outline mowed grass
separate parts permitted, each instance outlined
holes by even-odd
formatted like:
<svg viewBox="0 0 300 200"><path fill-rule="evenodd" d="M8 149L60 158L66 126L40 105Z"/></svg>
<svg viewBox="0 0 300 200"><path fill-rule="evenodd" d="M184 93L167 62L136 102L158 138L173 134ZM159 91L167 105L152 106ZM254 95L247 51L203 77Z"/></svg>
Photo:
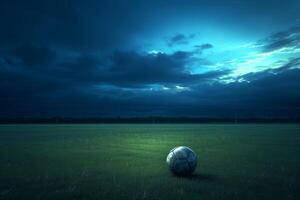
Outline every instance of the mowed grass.
<svg viewBox="0 0 300 200"><path fill-rule="evenodd" d="M0 199L41 199L45 200L74 199L98 199L103 200L118 199L122 200L147 199L169 199L173 200L182 199L194 200L217 199L252 199L300 199L300 125L294 124L258 125L210 124L188 125L184 124L156 125L90 125L0 125ZM168 170L165 159L170 149L181 145L190 146L198 155L198 166L194 176L185 178L173 176Z"/></svg>

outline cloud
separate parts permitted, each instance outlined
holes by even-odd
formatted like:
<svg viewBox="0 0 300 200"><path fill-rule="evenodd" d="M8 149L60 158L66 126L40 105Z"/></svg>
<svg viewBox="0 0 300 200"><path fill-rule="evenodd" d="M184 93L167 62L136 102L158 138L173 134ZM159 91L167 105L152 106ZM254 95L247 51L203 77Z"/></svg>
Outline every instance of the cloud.
<svg viewBox="0 0 300 200"><path fill-rule="evenodd" d="M201 44L194 46L195 34L189 35L187 31L196 32L200 35L203 27L203 34L221 30L224 24L231 28L231 20L235 28L231 31L241 35L245 32L254 37L256 28L257 23L269 30L287 22L292 23L299 13L296 6L291 7L279 1L271 4L262 1L243 3L234 1L217 3L211 2L204 3L199 1L181 1L169 2L153 1L146 3L138 1L103 1L91 0L87 2L62 0L45 1L31 0L26 1L14 0L2 0L0 4L0 83L0 117L43 115L47 116L60 115L80 116L139 115L187 115L206 116L219 115L229 116L236 112L243 116L256 115L289 114L296 115L299 110L299 59L296 55L280 58L283 62L277 63L278 69L265 70L255 73L257 65L262 62L248 62L255 58L237 59L235 65L240 63L242 69L249 68L252 73L237 77L246 81L229 83L219 82L220 78L233 72L226 62L219 68L222 57L211 53L209 58L202 57L202 52L212 48L218 49L219 38L212 35L207 37L207 41L212 42L216 47L209 43ZM253 56L271 59L270 63L274 63L270 55L274 56L276 51L283 53L299 49L299 26L274 34L261 42L262 54ZM141 41L149 41L151 48L161 50L160 46L176 47L180 51L172 52L173 48L169 48L147 54L143 53L143 45ZM267 19L260 21L262 14L270 16L271 22L281 22L273 26ZM197 68L197 74L191 73L190 66ZM172 35L161 43L165 34ZM242 18L235 18L240 15L240 11L244 11ZM223 12L225 3L229 9ZM265 62L266 68L270 68L269 62ZM257 15L253 18L252 11L256 11ZM221 23L212 23L212 19ZM183 30L185 34L176 32ZM285 63L291 57L295 58ZM215 17L216 9L219 14ZM186 13L187 8L191 13ZM256 25L251 27L251 22ZM141 46L137 48L135 43Z"/></svg>
<svg viewBox="0 0 300 200"><path fill-rule="evenodd" d="M24 44L12 50L12 54L20 59L24 64L24 65L32 67L39 65L51 64L55 57L56 56L54 51L50 48L43 46L31 44Z"/></svg>
<svg viewBox="0 0 300 200"><path fill-rule="evenodd" d="M149 54L145 55L139 54L135 52L115 52L111 59L111 65L108 69L108 71L101 76L103 81L109 84L123 85L130 86L137 86L151 84L189 84L197 82L208 81L212 80L219 77L220 75L228 73L228 71L211 71L207 73L201 74L191 74L186 70L185 66L189 59L192 54L190 52L178 51L170 55L161 53L154 55Z"/></svg>
<svg viewBox="0 0 300 200"><path fill-rule="evenodd" d="M288 47L294 48L292 49L300 48L300 26L294 26L285 31L278 32L271 35L271 36L260 42L259 42L263 47L263 51L265 52L269 52L277 50Z"/></svg>
<svg viewBox="0 0 300 200"><path fill-rule="evenodd" d="M189 43L189 39L193 38L194 36L195 35L187 36L183 34L178 33L178 34L175 35L168 39L167 43L169 47L171 47L175 45L182 45L187 44Z"/></svg>
<svg viewBox="0 0 300 200"><path fill-rule="evenodd" d="M29 0L25 3L19 0L15 0L9 1L5 0L0 2L0 27L2 27L0 34L0 40L1 46L6 48L17 46L25 42L46 45L50 44L55 47L84 51L99 50L110 50L121 45L130 38L130 36L142 27L149 11L145 9L146 5L130 2L116 1L118 2L90 0L89 2L83 2L79 0L73 0L70 4L69 0L51 1L42 2L37 0ZM138 11L143 9L143 12Z"/></svg>
<svg viewBox="0 0 300 200"><path fill-rule="evenodd" d="M229 72L225 70L223 71L218 70L200 74L192 74L186 70L186 66L193 53L182 51L178 51L172 54L159 53L154 55L150 54L142 54L135 52L116 51L109 58L104 58L96 54L77 54L69 57L45 46L22 45L13 50L1 55L0 56L1 66L0 70L1 86L2 95L5 96L17 97L19 95L24 97L45 94L79 88L90 88L101 85L109 85L124 88L136 88L147 87L154 84L171 85L175 88L175 85L186 85L195 83L212 81L216 79L220 76Z"/></svg>
<svg viewBox="0 0 300 200"><path fill-rule="evenodd" d="M150 54L145 54L132 51L115 51L110 57L103 57L97 54L75 54L70 59L65 55L45 46L20 45L22 50L26 46L29 51L10 51L0 56L0 74L1 84L0 89L1 93L0 97L1 111L0 116L23 116L40 115L51 116L55 115L72 116L114 116L118 115L129 116L160 115L185 116L224 117L238 115L243 117L274 116L298 116L300 97L298 90L299 84L299 58L294 58L277 69L270 69L255 73L250 73L236 78L242 78L247 81L224 84L215 80L231 72L227 70L214 70L200 74L192 74L187 71L185 66L193 57L193 52L179 51L169 54L164 53ZM33 60L36 49L43 49L43 59L35 61L23 59L27 56ZM161 89L151 90L154 85L159 85ZM46 64L49 58L53 59L50 65Z"/></svg>
<svg viewBox="0 0 300 200"><path fill-rule="evenodd" d="M224 117L293 117L299 116L300 106L300 94L298 88L300 84L299 79L300 69L293 69L271 76L264 76L249 83L245 82L239 83L223 84L219 83L209 84L204 83L190 87L189 89L176 93L169 90L126 90L121 87L107 88L103 86L102 88L85 88L60 92L51 93L47 95L37 96L21 101L6 101L2 97L0 101L11 108L1 108L2 116L19 115L17 116L36 115L57 116L55 115L68 116L138 116L160 115L183 116Z"/></svg>
<svg viewBox="0 0 300 200"><path fill-rule="evenodd" d="M277 116L282 117L299 116L300 107L299 78L300 74L299 65L299 58L291 59L289 63L284 65L280 68L250 74L240 77L248 81L225 84L218 82L211 82L210 80L220 77L226 71L217 71L196 75L192 75L184 71L184 62L191 57L189 53L179 52L169 55L165 54L151 55L117 51L110 57L109 66L95 55L87 54L79 56L68 62L63 62L49 69L38 70L34 68L29 71L23 71L23 68L7 68L6 57L2 56L0 64L1 93L0 98L1 116L80 116L137 116L158 115L220 117L260 117ZM160 84L167 89L150 90L153 84Z"/></svg>
<svg viewBox="0 0 300 200"><path fill-rule="evenodd" d="M260 79L276 75L291 70L300 68L300 57L296 58L294 58L289 60L288 62L283 64L281 67L268 69L261 71L248 73L237 78L250 82L255 81Z"/></svg>
<svg viewBox="0 0 300 200"><path fill-rule="evenodd" d="M274 74L269 71L254 73L250 76L244 77L252 81L235 82L227 84L215 83L211 85L201 84L195 88L193 88L193 92L189 93L192 99L197 100L198 104L193 102L192 106L193 110L189 111L195 115L206 114L213 116L263 117L299 117L300 107L300 93L298 89L300 85L300 81L298 77L300 76L300 69L291 68L282 70L278 73Z"/></svg>
<svg viewBox="0 0 300 200"><path fill-rule="evenodd" d="M204 44L198 45L196 45L194 47L200 50L203 50L213 48L213 45L208 43Z"/></svg>

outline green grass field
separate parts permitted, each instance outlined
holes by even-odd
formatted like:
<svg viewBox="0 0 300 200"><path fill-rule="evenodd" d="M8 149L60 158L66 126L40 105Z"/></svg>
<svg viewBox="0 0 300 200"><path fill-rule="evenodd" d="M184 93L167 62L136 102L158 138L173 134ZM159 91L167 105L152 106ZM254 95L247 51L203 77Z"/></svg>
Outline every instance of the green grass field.
<svg viewBox="0 0 300 200"><path fill-rule="evenodd" d="M264 199L300 199L300 125L295 124L243 125L210 124L190 125L181 124L157 125L93 125L0 125L0 199L41 199L45 200L72 199L100 199L104 200L115 199L125 200L144 199L168 199L172 200L181 199L195 200L218 199L241 199L245 200ZM165 159L170 149L181 144L191 147L198 155L198 166L194 176L185 178L173 176L168 170Z"/></svg>

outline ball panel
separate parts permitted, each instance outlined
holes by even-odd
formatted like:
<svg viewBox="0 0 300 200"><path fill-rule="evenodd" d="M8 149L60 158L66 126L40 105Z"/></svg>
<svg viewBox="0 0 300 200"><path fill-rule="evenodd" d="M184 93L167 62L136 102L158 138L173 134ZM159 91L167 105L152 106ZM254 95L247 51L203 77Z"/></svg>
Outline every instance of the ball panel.
<svg viewBox="0 0 300 200"><path fill-rule="evenodd" d="M168 165L170 170L173 171L174 171L174 168L175 164L174 164L176 161L176 157L174 153L172 152L170 152L167 157L167 160L166 161Z"/></svg>
<svg viewBox="0 0 300 200"><path fill-rule="evenodd" d="M190 167L187 161L185 160L176 160L174 164L174 173L179 175L183 174L181 175L188 173L190 171Z"/></svg>
<svg viewBox="0 0 300 200"><path fill-rule="evenodd" d="M187 152L181 147L178 148L173 151L177 158L180 159L186 159L188 156Z"/></svg>

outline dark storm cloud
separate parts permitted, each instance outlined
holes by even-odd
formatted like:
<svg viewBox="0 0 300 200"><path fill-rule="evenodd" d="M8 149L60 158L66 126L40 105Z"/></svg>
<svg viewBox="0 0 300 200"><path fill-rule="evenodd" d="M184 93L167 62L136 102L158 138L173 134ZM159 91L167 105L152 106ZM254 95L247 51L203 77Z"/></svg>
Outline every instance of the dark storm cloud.
<svg viewBox="0 0 300 200"><path fill-rule="evenodd" d="M9 52L1 55L1 66L0 77L2 82L1 88L3 96L12 96L7 94L13 93L24 97L41 93L45 94L54 90L62 91L78 87L91 87L102 84L109 85L114 85L120 87L134 87L138 88L153 84L169 84L173 85L180 84L190 84L209 81L216 79L220 76L228 73L227 69L223 71L218 70L196 75L191 74L184 69L193 53L181 51L176 52L170 55L161 53L156 55L148 54L141 54L134 52L127 52L117 51L108 58L103 58L97 54L83 54L74 56L69 59L59 57L58 53L49 48L26 45Z"/></svg>
<svg viewBox="0 0 300 200"><path fill-rule="evenodd" d="M39 65L51 64L51 63L56 57L55 52L51 49L47 47L31 44L24 44L12 50L12 54L19 58L24 64L24 65L33 67Z"/></svg>
<svg viewBox="0 0 300 200"><path fill-rule="evenodd" d="M10 47L17 46L25 42L31 42L39 44L49 44L63 48L70 48L74 50L82 50L101 49L106 48L111 49L121 44L128 39L128 36L132 33L139 30L142 25L146 11L140 12L139 8L145 5L134 1L133 0L132 4L124 1L102 1L92 0L87 3L79 0L60 0L46 1L30 0L26 1L18 0L4 0L0 2L0 25L1 29L0 36L0 42L2 47Z"/></svg>
<svg viewBox="0 0 300 200"><path fill-rule="evenodd" d="M103 51L112 50L117 47L122 46L126 46L128 42L135 33L144 32L141 30L150 25L155 29L159 29L160 25L156 26L156 22L162 18L169 19L166 23L175 23L171 18L185 14L185 10L190 11L196 19L222 10L224 5L230 10L239 12L226 12L238 15L241 21L250 14L255 11L257 17L266 15L266 19L272 18L274 22L278 17L290 20L290 14L294 18L299 18L299 13L297 9L297 1L289 1L284 4L280 1L272 1L272 5L267 1L250 1L252 2L222 1L219 0L206 2L207 1L153 1L145 3L137 0L126 1L112 0L114 1L102 0L103 1L92 0L85 2L78 0L60 0L46 1L30 0L26 1L18 0L2 0L0 3L0 27L2 27L0 34L0 42L2 47L7 47L18 46L23 43L49 44L65 48L70 48L74 50L88 50L95 49ZM181 44L187 43L189 39L195 37L192 35L185 35L180 33L174 35L169 39L170 45ZM169 12L173 10L177 10L176 15ZM160 15L153 14L156 13L166 13ZM240 12L247 14L240 15ZM257 23L256 18L252 19ZM200 16L196 15L198 12Z"/></svg>
<svg viewBox="0 0 300 200"><path fill-rule="evenodd" d="M143 55L133 52L115 52L111 60L112 64L109 69L108 74L104 74L103 79L107 79L106 82L111 84L124 85L129 85L136 86L148 84L191 84L196 82L200 82L207 81L217 78L222 75L229 73L227 70L221 71L215 71L202 74L191 74L185 70L185 66L189 59L192 54L189 52L178 51L173 54L169 55L161 53L154 55L151 54Z"/></svg>
<svg viewBox="0 0 300 200"><path fill-rule="evenodd" d="M235 114L249 117L274 116L298 116L300 109L300 94L298 89L300 84L299 80L300 70L294 68L299 66L299 58L291 60L288 64L272 71L268 70L242 77L252 82L236 82L229 84L216 83L209 84L200 80L193 83L183 82L185 86L189 86L191 90L174 92L160 90L154 91L139 89L126 89L128 84L135 82L135 86L163 81L168 77L170 82L178 82L184 80L177 73L182 69L180 65L173 66L176 73L163 71L166 69L154 69L157 73L152 75L165 76L164 79L156 78L152 80L145 77L139 80L138 76L131 75L149 76L144 67L139 69L140 64L150 63L146 68L158 61L165 60L164 62L174 62L172 55L161 55L157 58L149 55L141 55L131 52L116 52L112 58L112 64L105 73L113 73L113 75L98 74L99 61L92 55L86 55L78 57L75 63L64 63L56 72L39 74L43 71L33 71L37 73L25 73L16 69L8 69L2 58L0 75L1 81L1 95L0 102L2 106L1 116L51 116L55 115L74 116L116 116L171 115L204 116L212 117L229 116L234 117ZM204 74L202 78L212 78L221 76L215 71L210 74ZM133 68L122 68L124 63ZM105 85L116 85L109 88ZM133 80L135 76L138 80Z"/></svg>
<svg viewBox="0 0 300 200"><path fill-rule="evenodd" d="M151 35L151 29L160 31L168 24L175 24L174 17L191 15L187 22L208 17L214 21L216 11L221 17L229 15L225 23L246 24L247 32L252 19L254 24L261 23L263 28L268 23L272 30L272 22L279 21L284 24L299 16L296 2L268 1L180 1L133 1L110 0L105 1L91 0L87 2L76 0L55 0L49 1L27 0L1 0L0 8L0 117L37 116L115 116L164 115L229 116L233 113L238 113L244 116L257 115L277 115L284 114L292 116L299 114L299 68L299 58L293 60L288 64L277 70L249 74L243 78L251 82L235 82L228 85L214 81L227 74L229 70L214 70L201 74L192 74L185 68L192 60L195 52L179 51L168 54L143 54L131 46L130 41L138 36ZM295 27L272 36L263 43L266 51L270 51L285 47L293 47L299 44L299 27ZM188 35L177 32L186 31L174 26L170 33L171 37L167 39L167 45L181 47L195 39L195 35ZM214 47L210 43L200 44L194 48L201 52ZM150 90L151 85L167 86L169 90L158 89ZM212 64L203 58L198 58L199 66ZM209 27L199 24L204 30ZM167 38L161 35L162 40ZM180 88L189 88L181 91ZM141 39L147 40L149 36ZM213 39L208 41L214 43ZM164 21L161 26L160 21Z"/></svg>
<svg viewBox="0 0 300 200"><path fill-rule="evenodd" d="M27 116L39 114L32 110L37 106L42 106L46 105L51 104L51 100L40 101L43 97L45 100L48 93L56 93L63 85L60 81L46 76L42 76L28 72L21 71L18 69L8 69L10 68L3 69L3 67L0 71L0 78L1 82L0 87L1 94L0 95L0 117L9 117L24 116L23 113Z"/></svg>
<svg viewBox="0 0 300 200"><path fill-rule="evenodd" d="M299 48L300 46L300 26L294 26L296 27L291 27L291 28L285 31L278 32L271 35L270 37L265 40L258 43L258 45L262 45L265 52L268 52L283 48L284 47Z"/></svg>
<svg viewBox="0 0 300 200"><path fill-rule="evenodd" d="M205 84L201 84L193 89L193 91L188 94L193 99L197 101L197 103L193 103L193 109L190 113L197 115L204 113L209 113L215 116L233 116L237 115L240 117L246 116L251 117L299 117L300 107L300 93L299 89L300 81L299 77L300 75L300 69L296 69L293 67L299 66L299 57L296 63L294 59L289 63L289 67L285 66L276 70L276 74L272 71L268 70L252 74L244 77L246 79L252 81L248 82L235 82L228 84L223 84L217 83L209 85Z"/></svg>
<svg viewBox="0 0 300 200"><path fill-rule="evenodd" d="M101 59L96 53L96 55L92 54L81 54L76 57L66 61L65 60L57 64L51 72L49 72L50 74L63 80L67 81L72 85L78 86L83 85L92 85L100 81L102 81L98 78L104 73L105 67L102 60Z"/></svg>
<svg viewBox="0 0 300 200"><path fill-rule="evenodd" d="M13 104L10 102L6 105L13 105L18 108L17 113L21 110L25 113L31 113L29 108L40 114L45 114L75 116L131 116L160 115L222 117L246 117L284 117L299 116L300 106L300 94L298 88L300 83L298 78L300 74L300 69L294 69L292 70L286 70L274 76L267 75L250 83L244 82L241 83L237 82L225 85L220 83L210 84L200 84L194 87L189 91L185 91L176 93L167 91L150 91L126 90L119 87L98 89L97 88L86 90L86 88L65 91L60 93L53 93L46 96L39 96L29 101L18 101ZM1 110L3 112L8 108L5 108ZM8 113L13 111L10 109Z"/></svg>
<svg viewBox="0 0 300 200"><path fill-rule="evenodd" d="M0 78L1 82L0 87L1 92L0 97L2 99L13 99L13 101L23 101L27 99L30 101L37 97L70 89L91 86L96 80L94 72L99 64L99 61L95 59L93 55L81 55L72 59L71 61L60 61L57 52L51 50L45 47L24 47L22 46L16 50L10 51L4 54L0 54Z"/></svg>

